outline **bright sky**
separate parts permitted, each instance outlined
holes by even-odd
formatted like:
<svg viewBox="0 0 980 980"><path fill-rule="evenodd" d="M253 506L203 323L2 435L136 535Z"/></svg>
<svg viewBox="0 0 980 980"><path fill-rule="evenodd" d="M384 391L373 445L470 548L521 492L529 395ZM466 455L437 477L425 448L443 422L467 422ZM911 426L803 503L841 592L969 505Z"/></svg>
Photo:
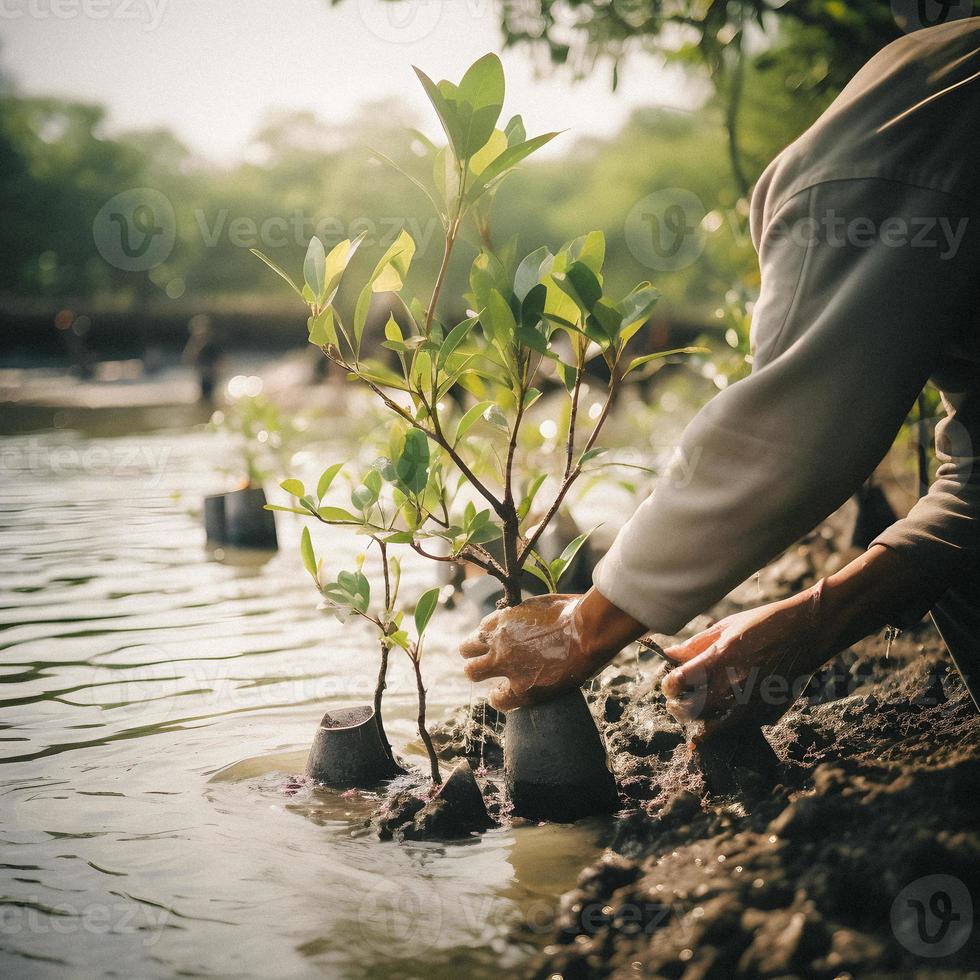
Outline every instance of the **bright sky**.
<svg viewBox="0 0 980 980"><path fill-rule="evenodd" d="M325 0L0 0L0 66L24 92L65 96L107 104L113 130L168 126L196 152L222 163L240 157L266 108L310 108L328 122L342 122L354 114L358 106L395 95L423 114L430 112L410 66L416 63L435 78L458 79L467 66L488 50L500 50L500 39L495 0L408 0L400 5L377 0L346 0L335 8ZM634 57L625 68L618 92L611 93L609 65L577 84L565 73L537 79L528 52L510 50L503 57L509 87L505 113L521 111L530 133L567 127L575 135L607 135L615 132L635 107L654 104L687 108L694 98L690 83L646 54Z"/></svg>

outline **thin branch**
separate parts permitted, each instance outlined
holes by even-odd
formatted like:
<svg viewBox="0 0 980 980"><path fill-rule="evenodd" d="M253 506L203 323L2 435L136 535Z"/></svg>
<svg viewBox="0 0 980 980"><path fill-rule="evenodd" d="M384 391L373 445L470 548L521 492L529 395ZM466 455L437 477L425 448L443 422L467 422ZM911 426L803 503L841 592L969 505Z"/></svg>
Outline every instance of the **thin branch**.
<svg viewBox="0 0 980 980"><path fill-rule="evenodd" d="M427 427L413 417L409 412L399 405L377 384L361 374L341 357L332 357L325 346L320 348L332 360L367 384L372 391L381 398L387 407L414 428L418 429L444 449L451 459L474 489L486 500L500 517L504 517L502 503L471 470L442 432L437 415L430 413L434 426L433 430Z"/></svg>
<svg viewBox="0 0 980 980"><path fill-rule="evenodd" d="M523 565L540 538L559 510L568 492L582 471L580 463L576 463L564 479L554 500L543 519L528 541L520 556L519 565ZM601 413L586 443L582 452L583 456L593 447L598 436L608 417L614 398L618 383L614 370L608 394Z"/></svg>
<svg viewBox="0 0 980 980"><path fill-rule="evenodd" d="M567 480L573 467L577 416L584 366L583 359L579 356L576 371L576 378L572 395L566 452L566 462L563 479Z"/></svg>

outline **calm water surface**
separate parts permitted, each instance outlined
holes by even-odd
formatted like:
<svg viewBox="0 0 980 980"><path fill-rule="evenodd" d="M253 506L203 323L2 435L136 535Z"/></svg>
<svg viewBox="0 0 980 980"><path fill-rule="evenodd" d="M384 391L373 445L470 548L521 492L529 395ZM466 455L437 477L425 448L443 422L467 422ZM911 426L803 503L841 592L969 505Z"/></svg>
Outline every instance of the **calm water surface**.
<svg viewBox="0 0 980 980"><path fill-rule="evenodd" d="M49 430L0 437L0 572L0 847L0 977L480 977L519 967L526 952L504 938L514 920L546 922L557 897L598 850L597 826L504 828L460 844L378 843L362 830L371 801L305 789L290 796L287 777L302 770L309 741L324 708L369 700L376 661L366 633L355 625L341 626L321 612L297 557L299 521L280 514L281 552L267 561L207 555L197 509L203 494L228 488L215 466L224 452L216 436L193 428L115 436ZM427 653L435 719L473 696L452 647L472 621L464 611L441 614L441 635ZM390 735L399 752L423 760L413 726L414 692L407 664L396 663L386 704ZM317 545L332 563L351 558L356 541L320 528ZM429 586L425 569L409 564L404 577L408 591ZM315 478L325 456L297 460Z"/></svg>

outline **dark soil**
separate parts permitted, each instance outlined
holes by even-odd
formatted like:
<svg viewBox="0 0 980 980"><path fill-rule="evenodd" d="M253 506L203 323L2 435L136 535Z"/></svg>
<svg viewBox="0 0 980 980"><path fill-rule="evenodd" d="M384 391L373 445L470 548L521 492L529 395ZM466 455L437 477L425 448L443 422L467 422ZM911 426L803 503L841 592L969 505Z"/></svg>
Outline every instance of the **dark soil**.
<svg viewBox="0 0 980 980"><path fill-rule="evenodd" d="M601 716L618 718L605 729L627 806L616 822L610 850L601 862L584 870L577 889L564 897L559 930L532 973L541 977L825 977L883 975L964 977L980 969L980 929L950 955L932 959L930 945L892 929L893 906L905 886L932 875L952 876L973 896L980 896L980 718L933 632L924 629L895 641L886 659L881 639L866 641L835 668L767 735L783 767L778 784L728 797L711 796L681 733L666 715L653 676L630 688L624 680L607 686L595 700ZM928 903L932 893L927 882L910 895Z"/></svg>
<svg viewBox="0 0 980 980"><path fill-rule="evenodd" d="M527 972L535 978L816 978L885 977L980 978L980 928L973 928L972 900L980 902L980 717L932 625L927 622L895 638L873 636L842 655L812 681L790 712L766 733L777 770L719 789L719 780L705 779L704 758L693 753L682 730L667 713L658 685L667 666L651 653L624 655L588 694L619 782L624 807L611 824L608 849L601 860L582 871L577 888L564 896L555 932ZM715 617L788 594L843 565L849 557L838 529L824 527L715 610ZM507 819L499 787L501 716L482 704L459 712L432 734L446 758L468 758L485 784L483 791L494 820ZM539 935L529 931L514 938L541 948Z"/></svg>
<svg viewBox="0 0 980 980"><path fill-rule="evenodd" d="M623 799L604 858L582 871L577 888L563 897L556 932L527 973L537 978L635 977L714 978L980 977L980 927L974 928L970 896L980 902L980 717L929 621L895 638L873 636L842 655L813 680L791 711L765 734L777 758L777 772L720 791L706 787L703 759L692 752L681 729L667 713L658 683L667 667L653 655L625 655L590 693L593 711L603 730ZM839 527L823 527L715 611L716 616L788 594L841 566L849 557ZM438 732L439 745L491 768L500 765L499 720L490 708L487 725L468 723L465 711ZM480 706L471 713L482 722Z"/></svg>

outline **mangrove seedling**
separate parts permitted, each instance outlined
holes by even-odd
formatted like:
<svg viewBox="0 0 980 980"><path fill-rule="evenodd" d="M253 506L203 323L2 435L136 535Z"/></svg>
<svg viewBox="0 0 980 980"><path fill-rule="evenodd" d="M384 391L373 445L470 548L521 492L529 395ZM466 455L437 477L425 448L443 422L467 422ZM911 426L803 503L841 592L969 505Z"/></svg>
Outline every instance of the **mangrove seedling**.
<svg viewBox="0 0 980 980"><path fill-rule="evenodd" d="M283 485L299 500L296 509L319 520L368 535L381 551L384 572L389 547L405 547L432 561L472 563L501 582L507 606L520 603L525 568L553 592L588 534L579 535L556 559L544 560L537 545L575 484L605 450L597 443L620 387L631 374L676 351L659 351L632 358L626 351L648 319L659 293L646 281L619 298L609 294L604 280L605 238L599 230L575 239L554 252L543 246L518 259L516 240L494 250L489 229L489 205L500 183L520 162L554 138L555 132L528 138L520 115L499 126L504 97L504 77L499 58L488 53L469 68L459 83L437 82L415 69L449 142L440 148L426 141L430 178L404 175L425 193L438 213L444 232L442 260L424 303L406 285L417 245L404 229L363 280L353 311L342 312L336 304L339 285L363 238L338 242L328 253L319 237L308 242L301 285L269 257L255 252L308 305L308 339L351 380L366 386L394 421L387 455L379 459L355 493L350 512L323 504L322 494L308 497L297 480ZM566 402L558 411L560 447L551 468L535 468L524 451L521 434L549 386ZM443 321L439 299L465 224L475 225L481 245L470 266L465 318ZM373 298L388 294L383 347L391 363L372 357L364 341ZM331 594L348 603L363 605L367 579L358 571L331 585ZM388 646L400 632L388 602L376 623ZM547 500L537 521L530 515L538 498ZM602 369L585 376L592 358L604 362Z"/></svg>

